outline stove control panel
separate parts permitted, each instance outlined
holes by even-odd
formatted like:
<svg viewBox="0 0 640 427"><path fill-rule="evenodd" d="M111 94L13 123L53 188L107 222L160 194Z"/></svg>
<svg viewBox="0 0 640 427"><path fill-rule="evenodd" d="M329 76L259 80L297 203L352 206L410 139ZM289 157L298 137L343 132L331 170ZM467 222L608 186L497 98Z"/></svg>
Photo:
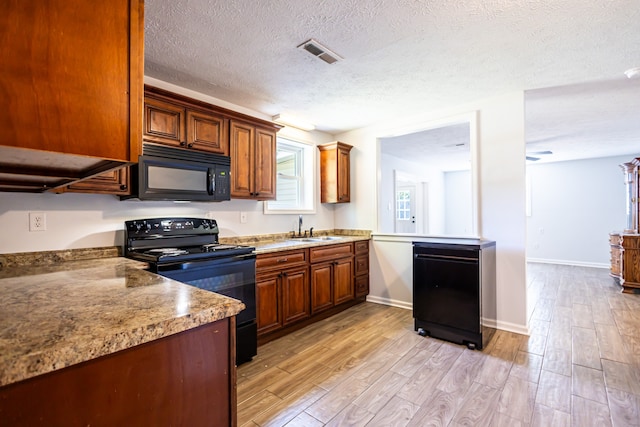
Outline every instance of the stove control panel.
<svg viewBox="0 0 640 427"><path fill-rule="evenodd" d="M157 218L155 219L143 219L139 220L125 221L126 234L130 237L155 235L166 236L184 235L213 234L218 234L219 232L216 221L212 219L190 218Z"/></svg>

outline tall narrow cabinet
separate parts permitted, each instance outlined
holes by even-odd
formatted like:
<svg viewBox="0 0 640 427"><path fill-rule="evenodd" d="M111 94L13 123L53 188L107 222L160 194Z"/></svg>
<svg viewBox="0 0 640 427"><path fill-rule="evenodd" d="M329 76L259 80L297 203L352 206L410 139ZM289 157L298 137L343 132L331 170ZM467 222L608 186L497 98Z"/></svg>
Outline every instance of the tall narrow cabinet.
<svg viewBox="0 0 640 427"><path fill-rule="evenodd" d="M340 142L335 142L327 144L319 145L320 155L321 187L321 203L345 203L350 202L350 152L353 146Z"/></svg>
<svg viewBox="0 0 640 427"><path fill-rule="evenodd" d="M621 165L625 178L626 200L626 213L627 217L626 228L621 232L610 233L611 275L620 285L624 293L640 293L640 200L640 158L636 158L631 161Z"/></svg>

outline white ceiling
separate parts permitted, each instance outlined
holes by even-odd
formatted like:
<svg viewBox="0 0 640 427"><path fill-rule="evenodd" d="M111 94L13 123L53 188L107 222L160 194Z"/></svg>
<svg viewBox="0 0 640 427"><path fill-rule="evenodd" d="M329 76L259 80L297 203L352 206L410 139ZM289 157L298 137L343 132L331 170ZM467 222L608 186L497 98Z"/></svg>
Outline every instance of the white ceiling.
<svg viewBox="0 0 640 427"><path fill-rule="evenodd" d="M640 79L627 79L623 73L626 69L640 66L640 4L638 0L313 0L267 1L233 0L145 0L145 74L149 76L267 114L291 113L317 125L318 129L334 134L403 116L445 108L517 90L526 90L526 137L532 151L552 150L557 161L566 156L595 157L622 154L640 154ZM296 47L312 37L345 59L330 65Z"/></svg>

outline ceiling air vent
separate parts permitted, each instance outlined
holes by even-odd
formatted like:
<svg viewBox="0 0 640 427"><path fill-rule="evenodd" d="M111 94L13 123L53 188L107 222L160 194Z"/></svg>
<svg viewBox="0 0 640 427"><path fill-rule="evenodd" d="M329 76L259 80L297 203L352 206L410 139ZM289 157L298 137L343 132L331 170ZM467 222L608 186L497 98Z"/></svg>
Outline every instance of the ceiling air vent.
<svg viewBox="0 0 640 427"><path fill-rule="evenodd" d="M332 64L338 61L344 59L312 38L305 42L297 47L307 51L313 55L321 59L327 63Z"/></svg>

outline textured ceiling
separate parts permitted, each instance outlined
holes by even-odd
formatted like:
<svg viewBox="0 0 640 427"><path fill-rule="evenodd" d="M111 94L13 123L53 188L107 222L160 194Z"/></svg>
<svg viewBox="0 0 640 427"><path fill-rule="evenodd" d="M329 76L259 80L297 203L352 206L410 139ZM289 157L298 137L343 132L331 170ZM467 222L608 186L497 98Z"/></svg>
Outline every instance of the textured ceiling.
<svg viewBox="0 0 640 427"><path fill-rule="evenodd" d="M622 71L640 65L640 4L638 0L460 0L302 0L257 2L248 0L145 0L146 45L144 74L266 114L291 113L315 124L319 129L333 134L398 117L457 105L516 90L527 90L527 140L539 147L571 142L594 148L604 140L609 150L625 146L626 152L640 151L640 79L627 80ZM341 62L330 65L295 47L312 37L344 58Z"/></svg>

